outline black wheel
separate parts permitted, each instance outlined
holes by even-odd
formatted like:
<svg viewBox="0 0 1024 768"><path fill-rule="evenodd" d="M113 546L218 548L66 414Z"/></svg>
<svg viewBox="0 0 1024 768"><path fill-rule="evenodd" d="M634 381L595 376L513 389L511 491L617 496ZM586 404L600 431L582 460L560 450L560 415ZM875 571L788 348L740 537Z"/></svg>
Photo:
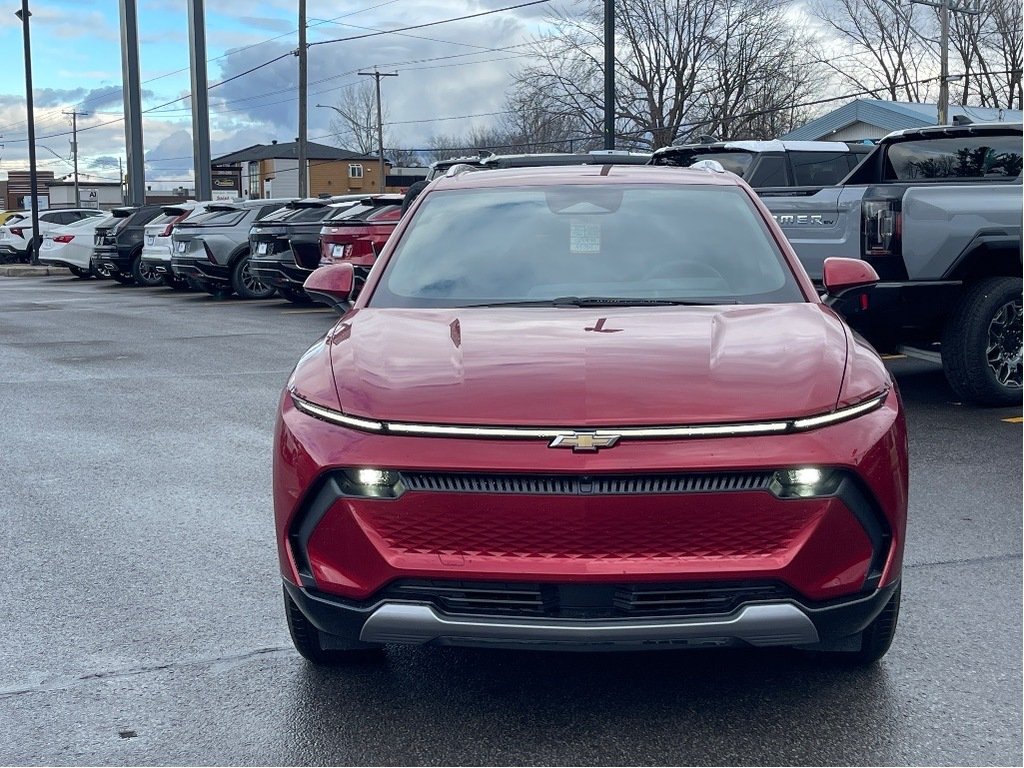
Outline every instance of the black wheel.
<svg viewBox="0 0 1024 768"><path fill-rule="evenodd" d="M163 276L155 270L153 266L142 261L141 252L133 257L131 269L132 276L137 285L144 287L155 287L163 284Z"/></svg>
<svg viewBox="0 0 1024 768"><path fill-rule="evenodd" d="M271 297L275 292L276 288L264 284L254 275L251 269L250 255L246 252L238 259L232 270L231 285L237 295L244 299L265 299Z"/></svg>
<svg viewBox="0 0 1024 768"><path fill-rule="evenodd" d="M310 305L314 303L304 291L290 288L277 288L279 294L287 300L292 303L300 305Z"/></svg>
<svg viewBox="0 0 1024 768"><path fill-rule="evenodd" d="M890 648L897 626L901 596L901 584L895 591L879 614L860 634L860 649L851 651L832 651L827 654L830 660L851 666L867 666L873 664L882 658Z"/></svg>
<svg viewBox="0 0 1024 768"><path fill-rule="evenodd" d="M332 636L329 648L325 649L321 632L311 624L288 594L285 588L284 593L285 612L289 630L295 648L305 659L317 665L330 666L380 658L382 646L356 641L347 641Z"/></svg>
<svg viewBox="0 0 1024 768"><path fill-rule="evenodd" d="M94 262L90 262L90 271L96 279L111 279L111 272L104 267Z"/></svg>
<svg viewBox="0 0 1024 768"><path fill-rule="evenodd" d="M81 279L87 279L92 277L92 272L88 269L84 269L80 267L72 265L68 265L68 268L72 275Z"/></svg>
<svg viewBox="0 0 1024 768"><path fill-rule="evenodd" d="M961 399L987 406L1002 406L1020 403L1022 395L1022 278L997 277L983 279L968 287L955 311L947 322L942 340L942 358L945 374L952 388Z"/></svg>

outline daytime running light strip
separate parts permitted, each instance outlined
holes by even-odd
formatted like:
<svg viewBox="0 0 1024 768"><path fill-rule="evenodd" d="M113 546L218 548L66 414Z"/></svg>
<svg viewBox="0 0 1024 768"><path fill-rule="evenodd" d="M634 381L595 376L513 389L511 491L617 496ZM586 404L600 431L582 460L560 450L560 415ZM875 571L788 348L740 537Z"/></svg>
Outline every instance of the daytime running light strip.
<svg viewBox="0 0 1024 768"><path fill-rule="evenodd" d="M294 391L290 392L293 403L298 410L322 420L363 431L414 436L531 439L551 439L580 432L592 433L596 436L617 435L621 439L651 439L736 436L779 434L805 431L851 419L880 407L889 395L887 390L881 394L858 404L817 416L790 420L731 424L605 429L480 427L392 422L383 422L351 416L313 403L298 396Z"/></svg>

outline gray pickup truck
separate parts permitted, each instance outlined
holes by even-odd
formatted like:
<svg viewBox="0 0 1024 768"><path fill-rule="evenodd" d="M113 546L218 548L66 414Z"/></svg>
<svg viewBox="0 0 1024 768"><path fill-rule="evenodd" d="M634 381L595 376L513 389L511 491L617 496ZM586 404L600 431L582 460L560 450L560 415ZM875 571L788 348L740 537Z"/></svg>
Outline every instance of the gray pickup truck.
<svg viewBox="0 0 1024 768"><path fill-rule="evenodd" d="M1020 403L1022 391L1022 272L1021 245L1022 193L1022 125L1001 123L916 129L889 134L839 185L820 187L754 187L781 226L812 278L820 283L824 259L834 256L861 258L872 264L882 281L869 288L851 291L831 301L853 326L881 350L902 350L908 354L940 360L951 385L960 398L989 406Z"/></svg>

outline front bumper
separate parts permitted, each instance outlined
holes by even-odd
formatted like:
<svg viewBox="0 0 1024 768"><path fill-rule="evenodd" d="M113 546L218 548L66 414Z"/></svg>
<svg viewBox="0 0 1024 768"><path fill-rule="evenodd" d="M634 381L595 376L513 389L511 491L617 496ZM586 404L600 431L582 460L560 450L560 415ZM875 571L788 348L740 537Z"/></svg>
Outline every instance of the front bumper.
<svg viewBox="0 0 1024 768"><path fill-rule="evenodd" d="M279 258L254 256L250 258L250 271L261 283L275 288L296 291L302 291L306 278L313 272L299 266L289 257L286 261Z"/></svg>
<svg viewBox="0 0 1024 768"><path fill-rule="evenodd" d="M846 422L801 433L771 436L624 442L613 449L590 454L550 450L545 442L368 434L322 421L297 410L285 394L275 437L275 505L281 573L296 603L324 633L366 641L478 644L574 645L580 637L575 621L597 630L596 646L755 644L813 645L833 642L861 631L882 609L900 579L907 504L906 434L895 389L880 408ZM432 580L449 589L471 582L490 592L537 585L537 594L558 596L538 614L485 610L464 619L465 603L453 604L398 589L409 580ZM646 590L742 589L731 603L699 603L700 611L638 616L621 614L623 588L641 584ZM826 493L810 497L780 497L765 481L781 468L829 467L843 479ZM403 490L389 497L352 494L344 468L375 467L399 471ZM813 624L814 638L793 610L743 611L745 605L794 606ZM622 629L623 622L646 626L655 618L650 637ZM758 630L768 616L777 629L767 635ZM386 608L391 604L421 606L414 611ZM575 589L593 595L580 604Z"/></svg>
<svg viewBox="0 0 1024 768"><path fill-rule="evenodd" d="M716 612L713 605L698 606L693 599L679 614L612 618L523 617L497 613L451 611L428 598L418 601L387 594L365 601L353 601L298 587L285 581L286 591L303 613L321 632L325 646L338 641L343 647L354 642L592 651L676 649L686 648L791 646L836 650L855 649L853 641L884 608L899 584L893 583L862 596L817 605L791 597L783 599L751 599ZM478 584L467 587L459 582L451 582L471 594L490 589L497 596L507 584ZM570 586L578 600L587 593L576 585ZM440 587L450 595L453 587ZM663 585L647 585L655 590Z"/></svg>

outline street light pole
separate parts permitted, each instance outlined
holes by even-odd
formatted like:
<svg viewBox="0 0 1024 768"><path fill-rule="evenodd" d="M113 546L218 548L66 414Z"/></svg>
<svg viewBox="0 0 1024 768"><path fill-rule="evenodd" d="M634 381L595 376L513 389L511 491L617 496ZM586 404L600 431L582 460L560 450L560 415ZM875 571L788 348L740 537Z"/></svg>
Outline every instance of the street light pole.
<svg viewBox="0 0 1024 768"><path fill-rule="evenodd" d="M615 150L615 17L614 0L604 0L604 150Z"/></svg>
<svg viewBox="0 0 1024 768"><path fill-rule="evenodd" d="M29 21L31 14L28 7L28 0L22 0L22 8L15 13L23 24L23 35L27 109L31 199L31 218L33 237L29 244L30 263L38 265L38 239L39 227L38 210L39 206L38 195L38 181L35 140L34 104L33 93L30 35L30 25Z"/></svg>
<svg viewBox="0 0 1024 768"><path fill-rule="evenodd" d="M307 84L308 50L306 38L307 30L306 0L299 0L298 8L299 12L298 45L297 49L299 76L298 114L297 160L298 164L298 194L300 198L308 197L307 122L307 95L308 88Z"/></svg>
<svg viewBox="0 0 1024 768"><path fill-rule="evenodd" d="M380 73L375 66L374 72L359 72L358 75L371 76L375 78L376 94L377 127L379 160L378 164L381 187L379 191L383 192L386 185L383 141L382 120L382 110L380 80L383 77L397 77L399 73Z"/></svg>

